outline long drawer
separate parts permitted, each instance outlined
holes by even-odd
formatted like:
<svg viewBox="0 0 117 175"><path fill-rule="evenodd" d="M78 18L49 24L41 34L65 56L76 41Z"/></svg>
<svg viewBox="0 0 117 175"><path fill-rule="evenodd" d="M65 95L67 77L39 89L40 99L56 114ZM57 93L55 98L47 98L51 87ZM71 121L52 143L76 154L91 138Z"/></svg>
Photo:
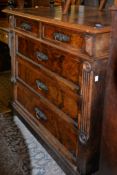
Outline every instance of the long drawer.
<svg viewBox="0 0 117 175"><path fill-rule="evenodd" d="M48 131L58 139L61 144L63 144L74 157L76 156L77 142L77 130L74 126L72 120L67 120L62 117L62 115L53 110L41 97L37 96L27 88L21 84L17 82L16 86L15 84L16 90L16 94L15 101L21 104L22 107L29 112L32 116L32 120L36 121L36 125L39 127L40 124L44 126Z"/></svg>
<svg viewBox="0 0 117 175"><path fill-rule="evenodd" d="M55 77L51 77L51 75L47 74L45 71L38 67L34 65L22 58L17 58L18 62L17 63L17 77L24 81L26 83L31 87L36 90L39 94L41 94L45 97L60 109L75 120L77 121L78 115L80 112L80 110L81 96L72 91L72 90L60 81Z"/></svg>
<svg viewBox="0 0 117 175"><path fill-rule="evenodd" d="M24 37L17 36L17 44L18 42L17 49L17 53L19 53L27 57L33 61L39 64L43 65L47 68L54 72L78 85L81 84L82 67L82 63L79 61L77 57L73 55L68 53L52 47L46 44L40 43L42 42L35 41L31 39Z"/></svg>

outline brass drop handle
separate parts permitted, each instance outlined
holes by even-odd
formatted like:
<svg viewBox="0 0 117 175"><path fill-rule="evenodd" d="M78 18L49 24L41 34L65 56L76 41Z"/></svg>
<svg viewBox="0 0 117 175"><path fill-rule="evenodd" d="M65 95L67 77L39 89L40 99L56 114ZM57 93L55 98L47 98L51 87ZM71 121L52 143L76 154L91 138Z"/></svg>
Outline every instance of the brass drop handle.
<svg viewBox="0 0 117 175"><path fill-rule="evenodd" d="M48 56L42 52L38 52L37 50L36 55L37 59L41 61L47 61L48 60Z"/></svg>
<svg viewBox="0 0 117 175"><path fill-rule="evenodd" d="M24 21L21 25L21 27L22 29L27 31L31 31L32 27L31 25L25 22Z"/></svg>
<svg viewBox="0 0 117 175"><path fill-rule="evenodd" d="M39 108L35 107L36 118L39 119L46 121L47 121L47 117L46 116Z"/></svg>
<svg viewBox="0 0 117 175"><path fill-rule="evenodd" d="M69 42L70 40L70 36L63 34L59 32L54 32L53 36L54 34L54 39L62 42Z"/></svg>
<svg viewBox="0 0 117 175"><path fill-rule="evenodd" d="M48 91L48 87L42 82L40 80L36 80L36 84L38 88L39 89L43 90L47 92Z"/></svg>

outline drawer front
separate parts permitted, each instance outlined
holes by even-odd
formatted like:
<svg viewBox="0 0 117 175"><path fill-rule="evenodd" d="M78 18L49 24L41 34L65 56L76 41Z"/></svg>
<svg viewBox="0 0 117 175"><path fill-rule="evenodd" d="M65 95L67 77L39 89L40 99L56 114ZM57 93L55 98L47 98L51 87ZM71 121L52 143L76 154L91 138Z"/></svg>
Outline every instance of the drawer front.
<svg viewBox="0 0 117 175"><path fill-rule="evenodd" d="M74 31L63 28L59 28L59 27L53 25L49 25L43 24L42 29L42 38L46 40L50 41L58 45L62 45L60 46L70 49L68 48L76 50L81 50L82 53L82 48L83 50L85 44L85 40L82 34Z"/></svg>
<svg viewBox="0 0 117 175"><path fill-rule="evenodd" d="M39 34L39 23L36 21L24 18L22 18L16 17L15 20L15 28L19 30L19 29L25 31L25 32L33 34L34 36L38 36Z"/></svg>
<svg viewBox="0 0 117 175"><path fill-rule="evenodd" d="M77 132L76 128L74 128L73 124L70 119L70 121L68 121L62 118L62 116L55 112L39 97L38 97L25 87L18 83L17 84L17 95L16 99L26 110L32 114L32 118L38 127L41 124L53 135L58 139L61 144L63 144L72 155L76 156L77 138Z"/></svg>
<svg viewBox="0 0 117 175"><path fill-rule="evenodd" d="M23 59L18 59L17 67L18 73L18 75L17 76L25 82L31 87L36 90L39 94L41 94L45 97L60 109L68 115L74 119L77 119L80 111L80 104L81 100L80 97L65 85L61 84L63 83L58 81L60 80L54 78L50 76L44 71L38 67L35 66L30 63L29 63Z"/></svg>
<svg viewBox="0 0 117 175"><path fill-rule="evenodd" d="M6 32L2 30L0 30L0 41L4 43L8 44L8 32Z"/></svg>
<svg viewBox="0 0 117 175"><path fill-rule="evenodd" d="M58 49L56 49L48 45L35 41L31 39L24 38L19 36L18 39L18 46L17 51L21 54L25 56L39 64L41 64L52 71L69 80L78 85L80 84L82 68L82 64L79 62L78 58L72 55L62 51Z"/></svg>

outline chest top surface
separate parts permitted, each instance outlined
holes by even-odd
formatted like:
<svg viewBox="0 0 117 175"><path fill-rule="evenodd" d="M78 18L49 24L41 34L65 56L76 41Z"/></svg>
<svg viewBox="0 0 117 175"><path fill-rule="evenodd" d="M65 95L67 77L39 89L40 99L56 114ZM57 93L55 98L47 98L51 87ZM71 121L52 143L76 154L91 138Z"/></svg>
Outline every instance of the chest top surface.
<svg viewBox="0 0 117 175"><path fill-rule="evenodd" d="M50 24L54 24L53 23L59 26L61 25L61 26L76 30L78 30L96 34L97 33L103 33L110 32L111 17L111 13L108 9L108 11L100 11L97 9L92 7L76 6L72 6L68 14L67 15L63 15L61 6L52 8L48 7L31 8L19 9L14 9L12 10L8 9L2 10L6 13L13 15L15 15L28 18L39 21L45 22Z"/></svg>

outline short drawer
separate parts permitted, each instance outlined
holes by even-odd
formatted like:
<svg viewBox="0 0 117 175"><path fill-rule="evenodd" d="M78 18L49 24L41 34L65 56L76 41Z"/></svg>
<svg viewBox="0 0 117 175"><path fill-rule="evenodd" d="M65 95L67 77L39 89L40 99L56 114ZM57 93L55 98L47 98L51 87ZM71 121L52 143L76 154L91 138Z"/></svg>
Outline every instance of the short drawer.
<svg viewBox="0 0 117 175"><path fill-rule="evenodd" d="M61 45L61 46L69 49L70 47L70 49L81 50L82 53L82 50L85 44L85 40L82 33L70 30L56 26L52 25L43 24L42 27L42 38L49 41L55 43L53 44Z"/></svg>
<svg viewBox="0 0 117 175"><path fill-rule="evenodd" d="M81 98L79 94L78 96L77 89L73 91L68 86L59 80L54 77L53 77L39 67L35 66L29 62L28 62L23 59L19 58L17 64L17 77L22 80L31 87L37 92L45 97L52 103L57 106L57 107L68 115L76 121L80 112L80 108Z"/></svg>
<svg viewBox="0 0 117 175"><path fill-rule="evenodd" d="M15 100L22 105L22 107L26 110L32 115L32 119L36 124L39 127L41 123L51 134L55 136L57 140L59 140L60 143L65 146L74 157L76 156L77 140L77 130L73 125L72 120L68 120L64 118L62 118L62 115L52 109L49 105L50 104L46 104L41 97L37 96L32 92L24 86L18 83L17 82L16 95Z"/></svg>
<svg viewBox="0 0 117 175"><path fill-rule="evenodd" d="M46 44L41 43L37 41L35 41L31 39L18 36L17 39L18 46L17 51L17 53L19 53L25 56L36 63L40 64L44 66L50 70L71 81L74 83L79 85L80 83L82 71L82 65L78 58L78 57L68 53L55 48L50 46Z"/></svg>
<svg viewBox="0 0 117 175"><path fill-rule="evenodd" d="M15 28L19 30L23 30L25 32L31 33L32 35L37 36L39 35L39 23L36 21L25 18L17 17L15 19Z"/></svg>

